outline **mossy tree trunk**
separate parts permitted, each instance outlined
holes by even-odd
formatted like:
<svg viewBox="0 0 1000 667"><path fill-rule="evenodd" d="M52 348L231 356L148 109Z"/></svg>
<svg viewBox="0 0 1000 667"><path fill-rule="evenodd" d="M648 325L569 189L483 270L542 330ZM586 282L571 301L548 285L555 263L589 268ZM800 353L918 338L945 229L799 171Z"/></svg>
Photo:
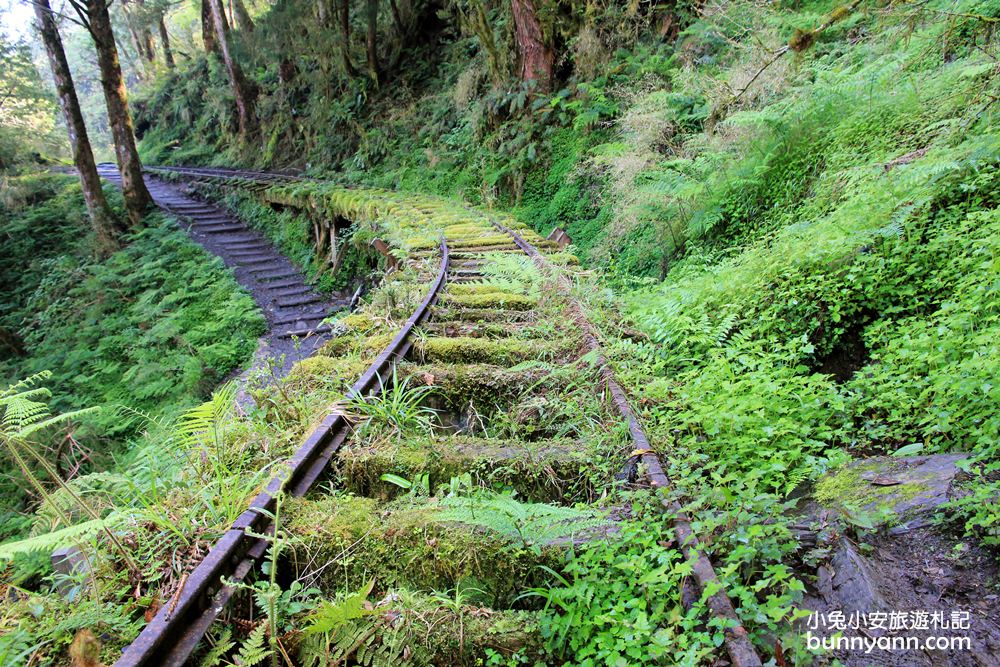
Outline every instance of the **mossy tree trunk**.
<svg viewBox="0 0 1000 667"><path fill-rule="evenodd" d="M533 0L512 0L512 11L515 27L515 37L519 54L521 79L526 82L535 81L541 91L547 91L551 87L554 63L554 53L545 41L533 2Z"/></svg>
<svg viewBox="0 0 1000 667"><path fill-rule="evenodd" d="M244 140L249 140L257 136L259 128L256 112L256 90L249 80L247 80L239 64L234 60L229 39L229 30L221 0L209 0L219 51L226 69L235 100L239 124L239 131Z"/></svg>
<svg viewBox="0 0 1000 667"><path fill-rule="evenodd" d="M139 15L138 17L139 25L138 29L142 48L142 57L150 64L154 63L155 59L155 51L152 33L149 18L144 9L144 0L134 0L139 9Z"/></svg>
<svg viewBox="0 0 1000 667"><path fill-rule="evenodd" d="M233 4L233 11L236 23L240 30L246 32L253 32L255 26L243 0L232 0Z"/></svg>
<svg viewBox="0 0 1000 667"><path fill-rule="evenodd" d="M86 0L85 9L88 27L95 44L102 86L115 145L116 159L123 180L122 189L129 218L133 228L141 227L144 214L152 203L152 199L143 180L141 164L136 147L133 124L128 107L127 95L106 0ZM75 7L83 0L71 0Z"/></svg>
<svg viewBox="0 0 1000 667"><path fill-rule="evenodd" d="M211 53L217 51L218 45L217 46L215 24L210 6L210 0L201 0L200 6L201 24L202 39L206 53Z"/></svg>
<svg viewBox="0 0 1000 667"><path fill-rule="evenodd" d="M61 108L65 119L75 166L79 175L86 205L97 242L98 253L104 257L119 248L119 237L126 229L112 213L103 192L91 146L60 35L48 0L34 0L34 7L39 29L51 68Z"/></svg>
<svg viewBox="0 0 1000 667"><path fill-rule="evenodd" d="M350 42L351 38L350 21L350 0L341 0L340 18L341 38L341 50L343 63L345 74L349 77L355 77L357 72L350 58Z"/></svg>
<svg viewBox="0 0 1000 667"><path fill-rule="evenodd" d="M397 2L396 0L390 0L389 4L393 21L397 34L402 41L405 37L406 31Z"/></svg>
<svg viewBox="0 0 1000 667"><path fill-rule="evenodd" d="M367 0L367 32L366 39L367 65L370 77L377 82L379 75L379 66L377 50L377 31L378 9L378 0Z"/></svg>
<svg viewBox="0 0 1000 667"><path fill-rule="evenodd" d="M169 69L173 69L175 65L174 59L170 44L169 32L168 32L165 21L165 16L162 12L158 18L158 29L162 48L164 56L164 62Z"/></svg>

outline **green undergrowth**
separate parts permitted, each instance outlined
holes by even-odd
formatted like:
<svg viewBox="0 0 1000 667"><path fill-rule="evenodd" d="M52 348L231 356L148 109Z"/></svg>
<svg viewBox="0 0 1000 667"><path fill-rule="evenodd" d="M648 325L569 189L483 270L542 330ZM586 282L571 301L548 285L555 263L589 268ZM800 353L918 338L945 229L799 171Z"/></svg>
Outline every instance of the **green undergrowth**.
<svg viewBox="0 0 1000 667"><path fill-rule="evenodd" d="M176 592L184 576L241 514L258 491L282 470L280 465L343 397L345 389L371 361L353 352L337 359L321 355L299 363L285 379L276 379L274 368L263 367L250 374L245 389L255 405L236 406L236 387L230 383L217 390L209 401L174 418L134 415L133 421L147 436L120 458L114 471L79 475L68 485L77 496L61 491L53 495L54 507L41 507L24 526L34 538L4 545L0 565L9 591L0 613L0 655L33 655L37 664L65 664L77 629L93 630L102 660L110 665L141 628L144 614L152 614ZM354 315L342 318L347 322L374 322L378 328L396 327L408 316L424 292L413 270L404 270L369 295ZM49 558L53 548L75 544L88 555L92 576L53 574ZM80 509L76 498L82 498L127 549L128 561ZM289 589L283 596L288 605L299 599L301 591ZM65 600L62 592L68 583L74 592ZM250 645L242 633L237 640ZM66 528L64 516L73 524ZM511 632L519 626L512 620Z"/></svg>
<svg viewBox="0 0 1000 667"><path fill-rule="evenodd" d="M62 450L49 453L63 473L82 465L85 471L113 466L112 457L123 453L127 440L138 433L135 414L149 414L167 419L209 395L214 385L251 356L264 323L251 298L241 290L223 264L195 245L171 221L160 215L149 215L144 229L128 238L125 247L102 261L94 260L92 241L78 182L73 176L26 175L7 181L2 192L7 204L0 215L5 240L0 255L0 286L6 296L0 309L0 328L18 339L22 350L0 349L0 377L9 382L48 369L56 410L96 406L104 408L66 431ZM21 495L12 492L20 483L17 476L4 476L5 512L23 511ZM117 209L120 205L120 194L110 187L106 193Z"/></svg>
<svg viewBox="0 0 1000 667"><path fill-rule="evenodd" d="M316 610L311 626L317 629L304 634L298 647L298 658L306 667L319 667L355 655L365 655L373 664L412 665L450 665L475 667L479 665L530 664L544 660L546 655L538 629L538 621L531 612L498 610L476 604L467 590L459 588L446 593L428 593L399 589L389 591L376 600L363 587L356 592L342 594L333 600L326 601Z"/></svg>

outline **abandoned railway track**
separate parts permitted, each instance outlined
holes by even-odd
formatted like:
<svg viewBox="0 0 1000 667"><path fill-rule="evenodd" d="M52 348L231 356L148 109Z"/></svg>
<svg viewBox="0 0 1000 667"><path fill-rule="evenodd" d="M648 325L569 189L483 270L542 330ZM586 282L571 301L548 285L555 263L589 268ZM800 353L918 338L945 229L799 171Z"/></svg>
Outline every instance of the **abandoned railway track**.
<svg viewBox="0 0 1000 667"><path fill-rule="evenodd" d="M561 259L555 244L503 220L465 209L439 209L434 201L379 191L324 190L322 203L295 188L305 181L295 177L237 170L159 168L184 178L232 187L252 181L263 202L300 208L305 213L375 219L395 216L394 247L408 251L401 274L410 281L386 285L378 305L390 314L381 318L373 306L341 320L335 337L319 354L356 354L366 367L340 403L324 417L282 469L218 541L115 664L122 666L184 664L237 589L265 556L280 494L296 498L282 528L300 536L292 561L321 572L312 579L325 592L369 576L352 555L366 539L377 556L408 548L406 562L381 563L394 571L394 583L405 582L417 588L456 589L467 579L498 614L510 608L525 583L516 577L555 561L573 543L612 536L615 522L574 506L593 502L614 479L593 464L598 460L640 458L646 486L665 489L671 486L660 461L601 351L598 334L573 296L570 282L552 261ZM502 560L443 567L440 559L480 543L501 546L514 539L465 520L465 499L435 497L434 488L449 483L506 489L502 503L521 503L519 512L548 524L532 546ZM715 591L704 600L712 614L726 621L725 648L733 665L747 667L762 664L682 509L664 494L662 500L698 589ZM349 407L394 391L410 391L436 414L434 428L415 442L362 428L364 420ZM338 522L343 515L363 516L363 531L355 534ZM314 490L324 478L349 493L332 495ZM431 526L412 538L415 517ZM405 321L391 311L415 303ZM497 632L489 640L502 648L506 636ZM516 539L530 541L518 527ZM564 401L570 409L553 414Z"/></svg>

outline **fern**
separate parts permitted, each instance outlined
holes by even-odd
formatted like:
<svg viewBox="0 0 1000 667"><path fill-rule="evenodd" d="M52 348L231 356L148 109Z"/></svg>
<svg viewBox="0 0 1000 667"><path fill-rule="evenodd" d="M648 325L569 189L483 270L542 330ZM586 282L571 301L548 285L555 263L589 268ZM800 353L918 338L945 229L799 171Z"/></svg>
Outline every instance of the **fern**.
<svg viewBox="0 0 1000 667"><path fill-rule="evenodd" d="M232 631L228 626L222 630L220 635L215 641L212 647L199 662L199 667L216 667L221 664L224 656L235 647L235 641L232 640Z"/></svg>
<svg viewBox="0 0 1000 667"><path fill-rule="evenodd" d="M41 430L96 411L96 408L75 411L52 416L49 411L47 400L51 398L51 393L47 388L35 386L51 378L51 371L43 371L20 381L0 392L0 410L2 414L0 421L0 428L4 440L26 441L30 436Z"/></svg>
<svg viewBox="0 0 1000 667"><path fill-rule="evenodd" d="M303 667L320 667L328 665L349 663L375 666L390 665L423 664L420 660L420 648L411 635L407 616L398 618L394 625L373 610L366 616L345 621L336 631L307 634L300 646L299 658ZM408 646L410 651L406 654Z"/></svg>
<svg viewBox="0 0 1000 667"><path fill-rule="evenodd" d="M232 381L213 392L211 399L200 405L187 411L180 419L177 426L177 435L179 443L183 446L188 447L201 443L209 435L217 448L220 444L220 425L234 408L237 386Z"/></svg>
<svg viewBox="0 0 1000 667"><path fill-rule="evenodd" d="M72 525L56 531L35 536L22 540L0 545L0 561L11 560L18 554L45 551L51 551L59 547L78 542L82 538L89 537L103 529L108 525L107 520L97 519Z"/></svg>
<svg viewBox="0 0 1000 667"><path fill-rule="evenodd" d="M267 623L260 623L250 634L241 646L239 651L234 658L234 664L243 667L249 667L259 664L272 655L272 650L265 645L267 640Z"/></svg>
<svg viewBox="0 0 1000 667"><path fill-rule="evenodd" d="M349 621L361 618L374 612L364 607L368 597L373 589L375 582L374 578L369 581L367 585L358 591L347 596L339 602L326 602L313 613L311 622L306 628L306 633L328 633L337 631L340 627Z"/></svg>
<svg viewBox="0 0 1000 667"><path fill-rule="evenodd" d="M489 279L477 282L481 284L493 286L502 291L521 294L534 297L539 295L542 278L540 271L527 256L501 253L492 253L487 256L487 261L482 268L482 272Z"/></svg>
<svg viewBox="0 0 1000 667"><path fill-rule="evenodd" d="M515 499L512 495L485 492L466 497L449 497L444 499L438 518L444 521L453 521L481 527L519 540L526 544L546 544L566 539L601 525L604 520L591 511L539 503L524 503Z"/></svg>

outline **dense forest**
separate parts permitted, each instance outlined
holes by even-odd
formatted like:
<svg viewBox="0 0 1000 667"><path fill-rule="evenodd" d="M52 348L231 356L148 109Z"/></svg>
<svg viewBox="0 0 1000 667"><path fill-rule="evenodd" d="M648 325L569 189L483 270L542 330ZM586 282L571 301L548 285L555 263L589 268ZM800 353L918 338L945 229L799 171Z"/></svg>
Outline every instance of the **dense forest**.
<svg viewBox="0 0 1000 667"><path fill-rule="evenodd" d="M736 665L1000 665L1000 6L998 0L691 0L121 0L9 0L0 16L0 665Z"/></svg>

